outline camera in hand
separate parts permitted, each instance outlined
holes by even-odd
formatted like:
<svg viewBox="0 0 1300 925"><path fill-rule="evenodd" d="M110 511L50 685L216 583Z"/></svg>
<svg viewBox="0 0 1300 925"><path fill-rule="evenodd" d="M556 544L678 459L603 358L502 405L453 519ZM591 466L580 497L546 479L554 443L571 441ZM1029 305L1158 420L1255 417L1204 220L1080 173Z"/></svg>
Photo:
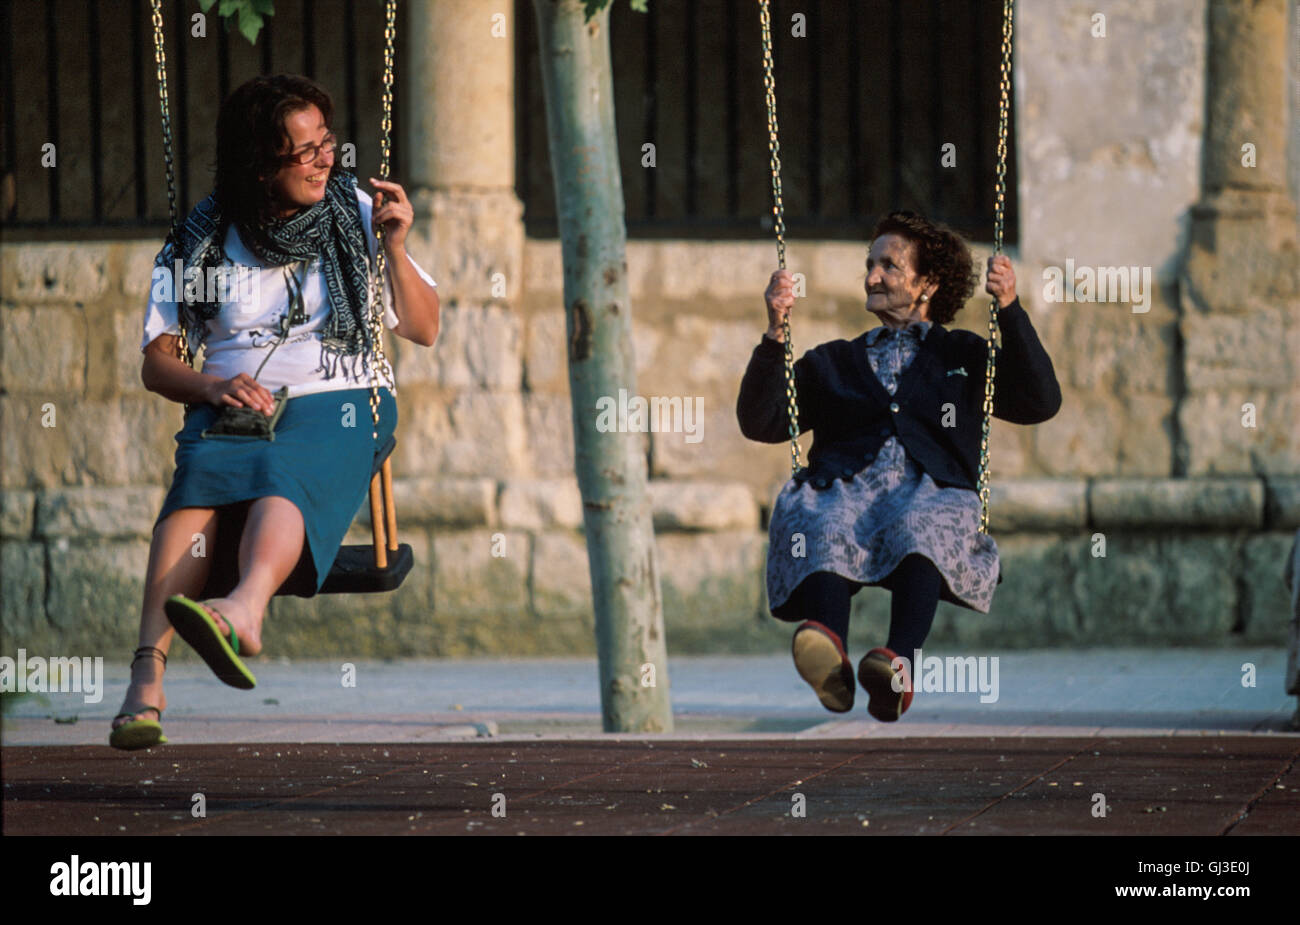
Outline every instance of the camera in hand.
<svg viewBox="0 0 1300 925"><path fill-rule="evenodd" d="M269 416L256 408L224 406L215 422L201 433L203 438L218 437L241 437L274 440L274 429L286 405L288 398L288 386L283 386L273 394L275 406L273 413Z"/></svg>

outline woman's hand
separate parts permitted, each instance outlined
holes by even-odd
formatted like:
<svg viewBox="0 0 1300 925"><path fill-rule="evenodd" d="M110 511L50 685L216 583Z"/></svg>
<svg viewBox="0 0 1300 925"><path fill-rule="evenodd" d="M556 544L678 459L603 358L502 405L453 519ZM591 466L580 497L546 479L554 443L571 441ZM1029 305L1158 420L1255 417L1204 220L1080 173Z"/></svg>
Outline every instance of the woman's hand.
<svg viewBox="0 0 1300 925"><path fill-rule="evenodd" d="M404 245L406 236L413 223L413 208L402 187L396 183L371 178L370 182L379 190L374 199L373 223L384 228L384 250L392 261L387 268L393 297L393 308L398 320L393 333L424 346L432 346L438 334L440 303L435 289L423 281L406 254Z"/></svg>
<svg viewBox="0 0 1300 925"><path fill-rule="evenodd" d="M783 326L795 301L792 276L786 269L779 269L773 273L765 295L769 325L767 336L784 344L784 333Z"/></svg>
<svg viewBox="0 0 1300 925"><path fill-rule="evenodd" d="M989 258L986 286L986 291L997 299L999 308L1006 308L1016 299L1015 282L1015 275L1011 262L1008 257L999 255Z"/></svg>
<svg viewBox="0 0 1300 925"><path fill-rule="evenodd" d="M385 248L390 256L402 253L406 236L413 223L413 209L401 185L393 182L383 181L371 177L370 182L378 191L373 201L374 210L372 218L373 224L376 228L383 226L385 232L383 240Z"/></svg>
<svg viewBox="0 0 1300 925"><path fill-rule="evenodd" d="M262 411L269 416L274 413L274 400L271 392L246 373L241 373L229 379L213 381L208 387L204 397L207 402L216 406L247 407Z"/></svg>

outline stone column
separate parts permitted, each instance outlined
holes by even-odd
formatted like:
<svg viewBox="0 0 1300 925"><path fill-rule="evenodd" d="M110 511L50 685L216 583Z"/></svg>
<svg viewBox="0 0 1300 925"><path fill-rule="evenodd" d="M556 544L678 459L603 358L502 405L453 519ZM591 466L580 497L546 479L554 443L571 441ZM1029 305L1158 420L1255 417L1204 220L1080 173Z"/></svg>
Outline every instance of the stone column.
<svg viewBox="0 0 1300 925"><path fill-rule="evenodd" d="M515 194L514 79L514 5L496 0L410 0L408 14L406 98L411 192L421 238L416 258L429 257L443 299L506 300L516 298L521 283L523 235L522 206Z"/></svg>
<svg viewBox="0 0 1300 925"><path fill-rule="evenodd" d="M1258 474L1300 471L1300 328L1300 252L1297 248L1296 210L1286 185L1288 121L1287 90L1287 0L1207 0L1207 77L1202 196L1191 212L1188 251L1181 279L1181 333L1184 349L1184 393L1180 408L1179 475L1215 473Z"/></svg>
<svg viewBox="0 0 1300 925"><path fill-rule="evenodd" d="M515 193L514 23L513 4L492 0L409 0L401 77L405 100L400 127L409 171L406 178L416 220L407 244L413 256L435 276L442 308L439 341L429 349L393 337L401 422L395 464L404 477L505 479L519 474L529 466L522 388L521 331L517 305L522 287L524 233L521 204Z"/></svg>

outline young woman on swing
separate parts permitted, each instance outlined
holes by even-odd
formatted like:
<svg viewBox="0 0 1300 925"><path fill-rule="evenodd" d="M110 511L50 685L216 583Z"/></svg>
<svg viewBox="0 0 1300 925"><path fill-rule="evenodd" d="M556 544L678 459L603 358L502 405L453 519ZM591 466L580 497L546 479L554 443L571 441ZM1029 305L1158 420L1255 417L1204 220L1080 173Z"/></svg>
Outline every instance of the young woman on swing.
<svg viewBox="0 0 1300 925"><path fill-rule="evenodd" d="M380 195L374 203L336 163L332 100L320 86L302 76L255 77L229 96L218 115L215 190L191 212L158 257L155 273L172 274L176 261L205 275L237 268L254 274L251 299L242 285L224 302L206 302L206 285L183 293L183 280L175 280L173 301L156 285L144 318L142 379L147 389L187 406L184 428L177 433L176 472L153 532L132 680L109 740L117 748L139 748L165 741L159 721L166 702L161 681L175 626L226 683L249 689L255 682L238 656L260 653L263 616L269 600L292 573L319 591L367 489L376 446L372 429L371 386L385 381L384 371L374 367L368 291L377 244L373 228L383 228L387 267L385 324L399 336L430 347L438 335L440 306L434 282L404 250L414 211L400 184L371 179ZM222 542L238 543L238 581L227 595L200 603L221 526ZM232 435L222 425L222 409L252 409L271 423L271 438ZM396 402L388 387L379 387L378 443L385 442L396 426ZM182 324L193 356L206 344L202 373L186 364L179 349ZM272 392L283 387L288 397L278 409Z"/></svg>
<svg viewBox="0 0 1300 925"><path fill-rule="evenodd" d="M944 329L969 298L978 279L967 244L948 228L909 212L895 212L877 223L866 262L866 309L882 323L851 341L839 340L816 346L794 365L799 431L814 431L808 464L784 485L771 516L767 576L768 601L775 618L800 624L791 641L796 668L829 711L848 712L854 705L854 673L847 651L851 598L864 585L879 585L892 591L890 629L886 645L871 649L858 664L857 678L869 695L868 713L882 721L896 721L910 706L912 694L908 665L928 635L940 598L986 614L999 578L998 550L991 536L980 531L981 503L977 490L988 342L974 333ZM994 383L993 416L1019 424L1043 423L1058 412L1062 399L1052 364L1018 298L1010 259L1000 256L989 260L986 289L997 301L1002 340ZM751 357L740 388L737 417L746 438L771 444L789 439L784 368L784 323L795 301L791 274L778 269L765 292L769 329Z"/></svg>

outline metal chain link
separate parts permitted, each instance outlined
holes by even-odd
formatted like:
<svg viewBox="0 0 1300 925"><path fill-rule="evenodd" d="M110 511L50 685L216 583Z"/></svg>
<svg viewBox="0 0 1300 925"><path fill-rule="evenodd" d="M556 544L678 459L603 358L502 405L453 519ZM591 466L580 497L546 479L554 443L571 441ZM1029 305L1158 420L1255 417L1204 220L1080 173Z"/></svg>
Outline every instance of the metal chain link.
<svg viewBox="0 0 1300 925"><path fill-rule="evenodd" d="M383 244L384 232L382 225L376 232L379 242L376 257L376 270L371 280L369 322L375 367L372 371L372 383L374 375L382 375L388 388L395 394L394 375L383 348L385 276L387 265ZM379 178L387 181L390 171L391 139L392 88L394 76L394 52L396 29L396 0L386 0L386 13L384 61ZM372 384L370 394L373 427L372 438L377 442L379 419L378 385Z"/></svg>
<svg viewBox="0 0 1300 925"><path fill-rule="evenodd" d="M173 242L177 242L178 212L168 91L161 0L151 0L152 21L154 33L155 58L163 137L169 211ZM192 368L195 360L190 353L184 321L178 308L184 299L177 299L178 311L179 343L182 359ZM173 280L175 290L179 292L183 281Z"/></svg>
<svg viewBox="0 0 1300 925"><path fill-rule="evenodd" d="M994 255L1002 253L1006 186L1005 182L1011 73L1011 64L1014 0L1004 0L1001 52L999 117L997 154L998 158L995 191ZM993 406L996 365L996 342L999 328L997 300L995 296L990 303L989 322L989 346L986 365L978 486L981 508L980 532L987 535L989 519L989 438Z"/></svg>
<svg viewBox="0 0 1300 925"><path fill-rule="evenodd" d="M773 198L773 207L779 268L784 270L786 265L784 213L780 172L779 144L770 22L769 0L759 0L763 50L763 61ZM788 312L782 323L785 350L784 365L789 433L791 444L791 468L793 474L802 467L797 439L799 433L797 395L794 371L794 357Z"/></svg>

